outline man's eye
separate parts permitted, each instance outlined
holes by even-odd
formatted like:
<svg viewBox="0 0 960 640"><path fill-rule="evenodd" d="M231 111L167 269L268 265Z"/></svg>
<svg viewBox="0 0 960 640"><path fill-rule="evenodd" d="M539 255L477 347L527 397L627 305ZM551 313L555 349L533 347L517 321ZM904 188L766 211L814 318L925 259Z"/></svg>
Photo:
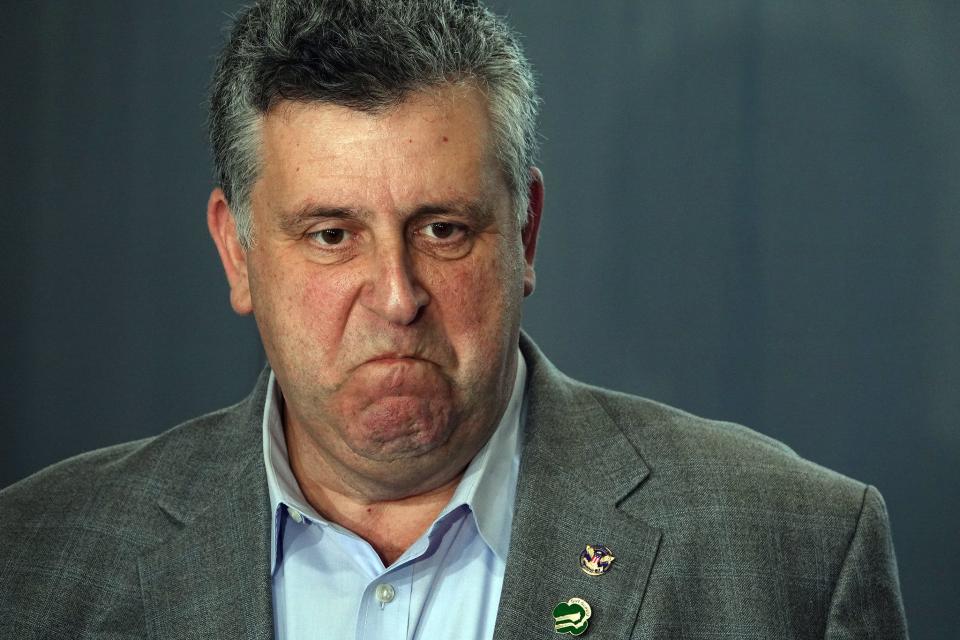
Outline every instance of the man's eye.
<svg viewBox="0 0 960 640"><path fill-rule="evenodd" d="M320 244L331 246L340 244L347 236L348 231L338 228L327 228L311 234Z"/></svg>
<svg viewBox="0 0 960 640"><path fill-rule="evenodd" d="M463 232L463 226L446 222L435 222L424 227L424 232L431 237L442 240L452 238L457 232Z"/></svg>

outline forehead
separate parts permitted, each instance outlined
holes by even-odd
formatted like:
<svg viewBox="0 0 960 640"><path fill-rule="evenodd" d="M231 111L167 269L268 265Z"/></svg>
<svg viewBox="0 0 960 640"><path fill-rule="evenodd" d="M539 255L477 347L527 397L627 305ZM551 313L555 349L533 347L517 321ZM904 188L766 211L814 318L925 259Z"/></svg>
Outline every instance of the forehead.
<svg viewBox="0 0 960 640"><path fill-rule="evenodd" d="M427 199L467 197L492 189L506 189L492 150L488 104L485 95L473 86L455 85L413 94L398 105L378 112L361 111L338 105L312 102L281 102L263 118L260 174L253 194L268 197L275 206L294 207L319 196L345 206L384 206L410 204Z"/></svg>

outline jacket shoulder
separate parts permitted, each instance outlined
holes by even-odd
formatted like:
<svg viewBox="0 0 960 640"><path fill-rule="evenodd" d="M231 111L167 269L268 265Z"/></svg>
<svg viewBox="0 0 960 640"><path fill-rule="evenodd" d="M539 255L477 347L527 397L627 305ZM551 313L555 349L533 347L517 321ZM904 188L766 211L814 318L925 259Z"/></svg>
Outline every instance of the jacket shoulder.
<svg viewBox="0 0 960 640"><path fill-rule="evenodd" d="M662 539L639 625L643 635L658 636L666 619L698 619L708 628L771 629L808 629L819 635L842 634L850 629L872 629L877 637L907 637L887 511L877 489L804 459L783 443L740 425L701 418L663 404L625 394L584 386L581 391L590 394L626 435L650 470L642 485L620 506L662 531ZM728 593L721 605L682 612L676 603L687 601L692 588L701 588L705 598ZM690 576L696 575L696 587L691 587Z"/></svg>
<svg viewBox="0 0 960 640"><path fill-rule="evenodd" d="M61 527L78 524L94 528L102 517L106 520L105 529L117 530L117 524L127 517L142 522L146 512L174 487L186 487L195 483L215 465L221 466L242 453L236 449L238 425L237 414L243 404L239 404L189 420L159 435L83 453L52 465L0 491L0 535L9 535L8 529L36 526L39 521Z"/></svg>
<svg viewBox="0 0 960 640"><path fill-rule="evenodd" d="M784 443L739 424L707 419L655 401L623 393L582 385L582 389L593 397L620 428L649 466L651 486L685 486L705 500L740 499L773 506L795 513L830 512L855 521L865 498L866 485L801 457Z"/></svg>
<svg viewBox="0 0 960 640"><path fill-rule="evenodd" d="M672 447L682 447L687 454L707 448L722 451L731 449L743 454L744 449L762 455L785 456L789 458L797 457L790 447L779 441L740 424L703 418L666 404L638 396L587 385L582 385L627 432L644 431L643 435L669 439ZM693 451L686 451L687 446L693 446Z"/></svg>
<svg viewBox="0 0 960 640"><path fill-rule="evenodd" d="M144 636L138 558L177 532L183 522L191 519L190 509L200 510L215 502L230 487L230 476L260 459L259 432L249 425L245 403L185 422L160 435L78 455L47 468L0 491L0 626L17 636L28 637L39 628L76 637L107 632L131 637Z"/></svg>

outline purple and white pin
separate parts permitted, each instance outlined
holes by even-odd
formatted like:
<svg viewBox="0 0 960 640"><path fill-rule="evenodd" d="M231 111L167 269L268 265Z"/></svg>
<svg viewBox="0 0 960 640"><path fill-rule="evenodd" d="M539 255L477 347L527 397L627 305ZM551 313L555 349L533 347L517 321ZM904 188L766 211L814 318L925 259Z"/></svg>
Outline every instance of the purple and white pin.
<svg viewBox="0 0 960 640"><path fill-rule="evenodd" d="M593 576L598 576L608 572L615 558L611 551L607 546L600 544L593 545L587 544L580 555L580 566L582 571L587 574Z"/></svg>

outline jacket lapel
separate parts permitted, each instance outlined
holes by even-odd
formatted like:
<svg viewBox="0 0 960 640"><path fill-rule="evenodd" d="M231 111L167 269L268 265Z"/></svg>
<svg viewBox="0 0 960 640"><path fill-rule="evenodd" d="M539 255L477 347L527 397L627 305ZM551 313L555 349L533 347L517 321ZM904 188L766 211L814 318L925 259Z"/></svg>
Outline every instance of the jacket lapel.
<svg viewBox="0 0 960 640"><path fill-rule="evenodd" d="M223 453L223 459L184 467L184 476L178 486L189 485L181 494L167 494L159 506L173 523L174 532L164 543L140 557L139 568L147 628L152 638L242 638L268 639L273 637L272 598L270 575L270 519L266 480L259 438L266 376L262 375L254 392L245 402L230 411L224 419L233 424L234 447ZM171 460L170 464L185 465L183 461Z"/></svg>
<svg viewBox="0 0 960 640"><path fill-rule="evenodd" d="M529 368L526 430L508 560L494 637L501 638L555 638L552 611L557 604L578 596L587 602L592 609L587 638L630 638L660 541L660 532L617 506L644 481L649 472L643 460L586 386L575 385L554 368L525 336L520 343ZM586 544L604 544L617 556L608 573L591 577L579 569L579 556Z"/></svg>

